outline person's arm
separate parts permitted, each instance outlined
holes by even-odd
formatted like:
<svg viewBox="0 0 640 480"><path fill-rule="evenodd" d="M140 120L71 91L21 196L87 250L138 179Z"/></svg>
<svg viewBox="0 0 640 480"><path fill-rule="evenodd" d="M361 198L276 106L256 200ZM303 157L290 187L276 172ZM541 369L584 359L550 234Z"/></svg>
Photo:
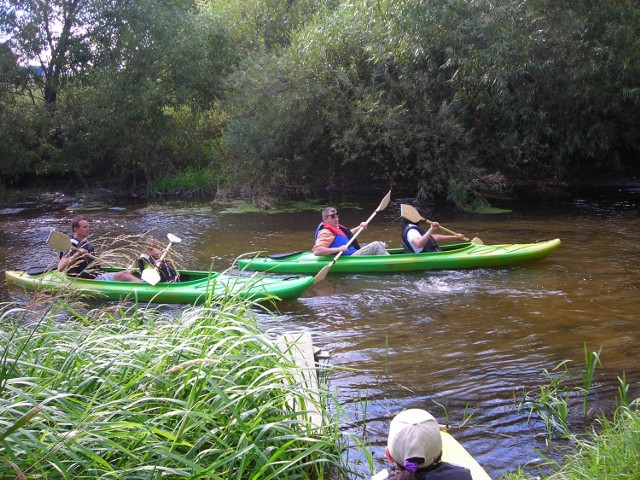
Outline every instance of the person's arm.
<svg viewBox="0 0 640 480"><path fill-rule="evenodd" d="M330 247L330 246L336 236L333 233L326 229L321 229L319 233L315 243L311 251L317 256L334 255L341 251L346 252L347 248L345 245L338 247Z"/></svg>
<svg viewBox="0 0 640 480"><path fill-rule="evenodd" d="M424 235L419 235L416 229L411 229L408 234L410 243L417 249L421 249L424 248L430 238L433 237L437 242L435 232L439 228L439 224L435 221L425 233ZM411 232L415 232L413 236Z"/></svg>
<svg viewBox="0 0 640 480"><path fill-rule="evenodd" d="M367 225L368 226L366 222L360 222L362 223L355 227L350 229L350 230L353 235L356 235L358 231L362 230L363 229L367 229Z"/></svg>
<svg viewBox="0 0 640 480"><path fill-rule="evenodd" d="M432 236L436 242L438 242L450 240L463 240L463 235L459 233L460 234L454 235L434 234Z"/></svg>
<svg viewBox="0 0 640 480"><path fill-rule="evenodd" d="M58 267L58 271L62 272L66 271L72 267L78 262L82 260L87 253L84 249L80 249L69 255L65 255L59 260Z"/></svg>

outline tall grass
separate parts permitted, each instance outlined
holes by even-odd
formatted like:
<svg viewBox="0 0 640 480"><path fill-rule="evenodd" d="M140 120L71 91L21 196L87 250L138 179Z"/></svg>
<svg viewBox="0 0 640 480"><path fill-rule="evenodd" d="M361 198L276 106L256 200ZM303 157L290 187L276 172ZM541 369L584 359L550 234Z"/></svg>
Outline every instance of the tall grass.
<svg viewBox="0 0 640 480"><path fill-rule="evenodd" d="M166 318L158 311L136 307L114 313L101 310L88 313L82 321L59 321L59 311L52 311L35 323L23 323L30 312L5 306L0 317L0 449L0 478L131 479L177 478L200 479L338 479L351 474L340 454L348 441L338 430L339 417L345 415L330 391L321 387L317 392L294 382L297 367L289 356L281 352L272 336L261 334L245 302L229 302L215 307L188 308L172 319ZM309 405L331 404L332 416L316 429L303 413Z"/></svg>
<svg viewBox="0 0 640 480"><path fill-rule="evenodd" d="M532 476L525 473L521 467L517 472L501 476L501 480L523 480L544 478L548 480L592 480L597 479L636 480L640 478L640 420L639 399L627 406L621 406L615 412L612 419L602 416L597 422L589 435L573 436L573 447L569 450L564 450L560 461L550 461L544 466L550 469L550 473Z"/></svg>
<svg viewBox="0 0 640 480"><path fill-rule="evenodd" d="M548 381L546 385L540 385L537 392L528 392L519 406L519 410L528 409L530 413L529 418L535 415L544 421L548 439L551 439L556 434L565 437L571 437L571 429L569 425L570 403L575 396L582 396L582 414L585 419L588 414L589 398L597 366L602 366L600 359L602 347L596 352L589 352L586 342L583 346L585 365L571 368L571 360L565 360L559 363L550 371L546 369L542 371ZM575 385L577 376L581 381L581 385ZM625 388L623 383L621 389Z"/></svg>
<svg viewBox="0 0 640 480"><path fill-rule="evenodd" d="M557 472L548 477L553 480L568 479L582 480L603 479L640 479L640 413L638 409L637 401L630 407L621 407L617 409L612 420L602 417L590 438L576 438L575 451L564 459L562 464L555 464Z"/></svg>

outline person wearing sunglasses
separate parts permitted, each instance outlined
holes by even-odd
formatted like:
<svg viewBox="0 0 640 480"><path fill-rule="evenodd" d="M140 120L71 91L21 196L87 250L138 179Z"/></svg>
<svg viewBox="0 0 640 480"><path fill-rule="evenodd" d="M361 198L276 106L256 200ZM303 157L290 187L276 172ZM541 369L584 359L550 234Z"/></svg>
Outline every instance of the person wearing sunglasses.
<svg viewBox="0 0 640 480"><path fill-rule="evenodd" d="M339 215L336 209L332 207L327 207L322 212L322 221L315 230L315 243L311 251L317 256L334 255L342 251L344 256L355 255L388 255L385 243L378 241L371 242L361 247L355 239L347 248L347 245L350 240L359 230L367 228L367 223L363 222L359 225L351 229L344 226L339 223Z"/></svg>

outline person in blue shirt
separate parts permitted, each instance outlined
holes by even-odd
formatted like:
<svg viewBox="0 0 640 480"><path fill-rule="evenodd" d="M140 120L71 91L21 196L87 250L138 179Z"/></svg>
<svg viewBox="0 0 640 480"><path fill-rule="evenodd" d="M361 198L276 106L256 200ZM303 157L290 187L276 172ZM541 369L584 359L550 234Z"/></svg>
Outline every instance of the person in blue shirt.
<svg viewBox="0 0 640 480"><path fill-rule="evenodd" d="M315 243L311 251L317 256L334 255L342 251L344 256L355 255L388 255L385 242L375 241L367 244L362 247L355 240L347 247L349 240L361 230L367 228L367 223L363 222L359 225L351 229L344 226L339 223L339 215L336 209L332 207L327 207L322 212L322 221L315 230Z"/></svg>

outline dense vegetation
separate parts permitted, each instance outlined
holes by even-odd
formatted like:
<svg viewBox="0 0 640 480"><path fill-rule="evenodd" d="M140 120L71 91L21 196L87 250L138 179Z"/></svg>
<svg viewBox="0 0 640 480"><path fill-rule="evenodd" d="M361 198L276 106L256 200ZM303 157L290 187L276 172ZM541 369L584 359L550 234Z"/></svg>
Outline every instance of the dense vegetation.
<svg viewBox="0 0 640 480"><path fill-rule="evenodd" d="M254 304L229 297L214 305L186 308L174 317L143 305L111 310L105 308L80 314L67 303L54 302L44 314L1 303L0 307L0 469L1 479L87 479L106 478L147 479L172 478L225 480L232 479L287 479L312 480L348 478L348 456L342 451L350 440L361 446L361 441L339 430L339 421L348 415L325 385L318 389L299 380L310 373L295 363L292 355L276 345L275 336L258 333ZM305 411L320 410L325 402L332 406L321 426L315 425Z"/></svg>
<svg viewBox="0 0 640 480"><path fill-rule="evenodd" d="M580 180L596 175L637 175L640 145L640 5L630 0L585 1L531 0L377 0L354 2L335 0L243 0L231 3L225 0L86 0L14 0L0 2L0 125L0 179L5 186L44 180L65 181L112 177L149 192L194 189L251 196L300 195L317 188L341 189L351 185L393 187L426 197L438 197L466 206L508 183Z"/></svg>

